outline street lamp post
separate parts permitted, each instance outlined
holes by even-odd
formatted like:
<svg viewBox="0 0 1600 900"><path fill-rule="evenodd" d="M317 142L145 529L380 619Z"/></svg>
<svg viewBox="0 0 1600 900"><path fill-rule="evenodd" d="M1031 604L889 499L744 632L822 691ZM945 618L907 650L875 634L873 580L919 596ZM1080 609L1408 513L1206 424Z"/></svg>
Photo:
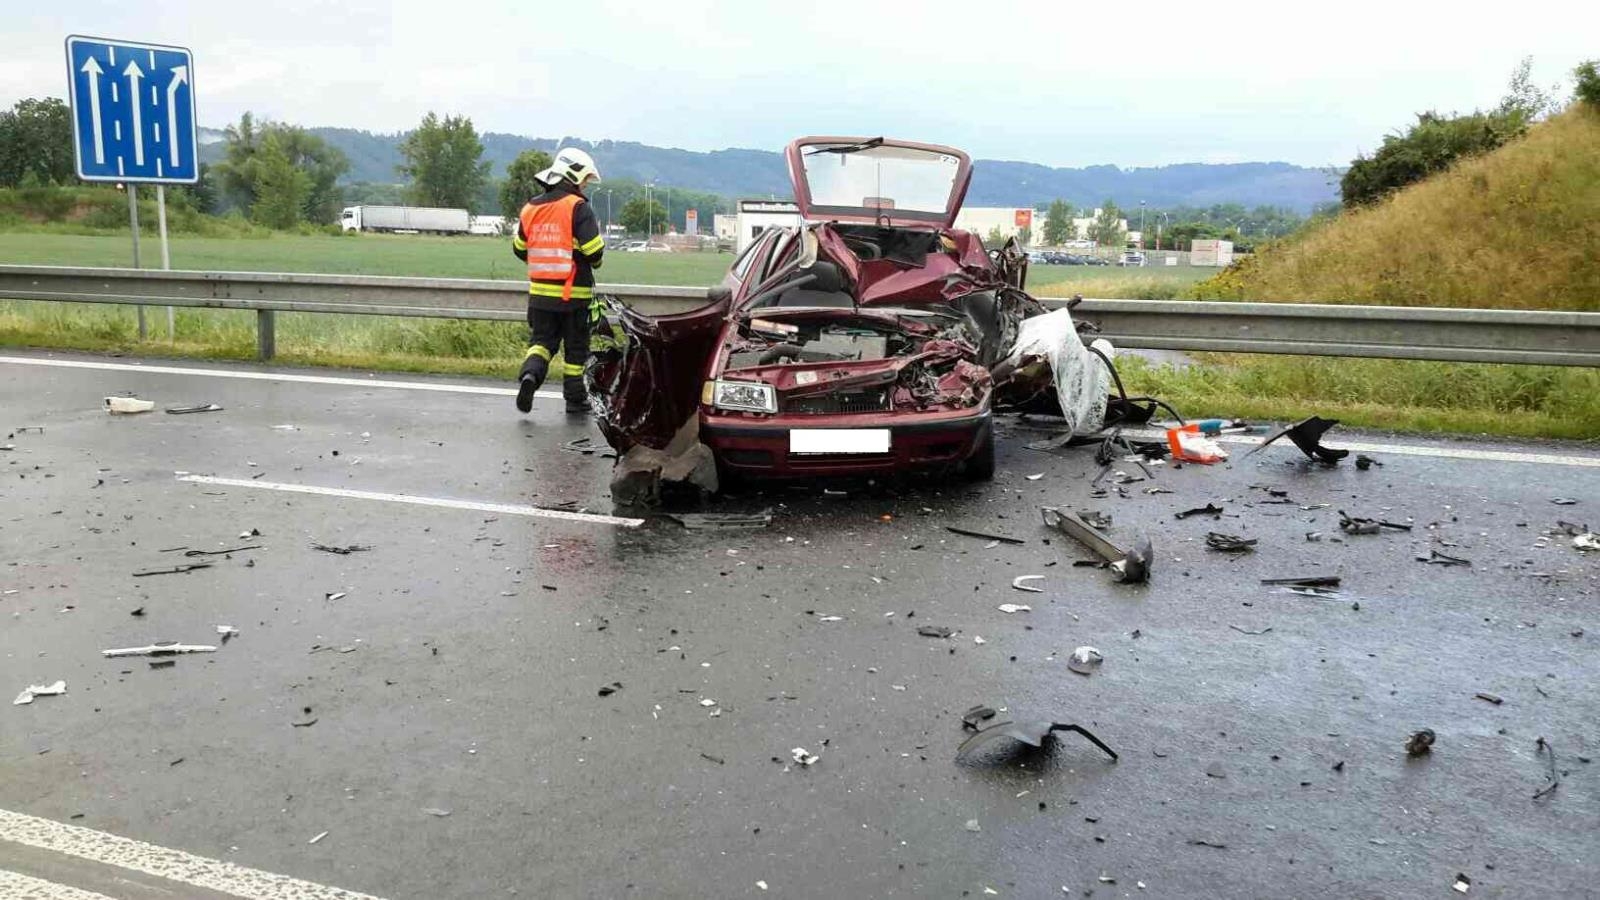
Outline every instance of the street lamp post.
<svg viewBox="0 0 1600 900"><path fill-rule="evenodd" d="M1141 199L1140 204L1140 224L1141 244L1144 240L1145 222L1145 217L1146 201Z"/></svg>

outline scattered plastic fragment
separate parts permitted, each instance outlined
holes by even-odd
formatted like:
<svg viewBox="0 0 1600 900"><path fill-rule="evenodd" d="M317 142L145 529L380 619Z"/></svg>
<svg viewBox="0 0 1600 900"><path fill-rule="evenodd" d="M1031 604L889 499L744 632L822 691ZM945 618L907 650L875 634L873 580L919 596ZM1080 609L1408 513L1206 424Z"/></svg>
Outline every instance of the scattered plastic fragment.
<svg viewBox="0 0 1600 900"><path fill-rule="evenodd" d="M184 557L193 558L211 556L224 556L229 554L251 550L262 549L262 545L243 545L235 547L217 550L186 549L184 553Z"/></svg>
<svg viewBox="0 0 1600 900"><path fill-rule="evenodd" d="M1055 723L1047 721L1026 721L1022 722L1004 721L970 735L958 748L955 759L959 762L976 760L978 756L974 751L1002 737L1033 748L1041 748L1045 740L1053 733L1059 731L1071 731L1083 736L1104 752L1114 761L1118 759L1118 754L1092 733L1081 726L1074 724Z"/></svg>
<svg viewBox="0 0 1600 900"><path fill-rule="evenodd" d="M952 533L1014 545L1021 545L1027 543L1023 539L971 530L953 526L945 526L946 530Z"/></svg>
<svg viewBox="0 0 1600 900"><path fill-rule="evenodd" d="M598 696L603 697L609 696L621 690L623 686L621 682L613 682L613 683L601 686L598 690Z"/></svg>
<svg viewBox="0 0 1600 900"><path fill-rule="evenodd" d="M170 407L165 410L168 414L178 415L221 411L223 407L210 403L187 406Z"/></svg>
<svg viewBox="0 0 1600 900"><path fill-rule="evenodd" d="M1546 775L1547 783L1532 795L1532 799L1539 799L1554 792L1561 782L1557 769L1557 765L1553 745L1541 736L1536 741L1536 752L1545 755L1548 763L1548 770Z"/></svg>
<svg viewBox="0 0 1600 900"><path fill-rule="evenodd" d="M1043 580L1045 576L1039 575L1024 575L1013 578L1012 587L1017 590L1028 592L1043 592L1042 588L1033 585L1029 582Z"/></svg>
<svg viewBox="0 0 1600 900"><path fill-rule="evenodd" d="M1394 523L1375 519L1350 516L1342 510L1339 510L1341 530L1347 534L1356 535L1364 535L1377 534L1384 528L1408 531L1412 530L1412 525L1403 523Z"/></svg>
<svg viewBox="0 0 1600 900"><path fill-rule="evenodd" d="M1342 579L1338 576L1295 576L1287 577L1261 579L1261 585L1283 585L1307 588L1334 588L1340 586Z"/></svg>
<svg viewBox="0 0 1600 900"><path fill-rule="evenodd" d="M1405 745L1408 756L1415 758L1431 753L1431 748L1435 741L1435 733L1430 729L1421 729L1411 735Z"/></svg>
<svg viewBox="0 0 1600 900"><path fill-rule="evenodd" d="M1218 849L1226 849L1228 845L1226 843L1204 839L1191 839L1186 842L1190 845Z"/></svg>
<svg viewBox="0 0 1600 900"><path fill-rule="evenodd" d="M311 548L318 551L330 553L338 555L347 555L358 552L365 552L374 549L369 545L351 544L346 546L332 545L328 545L315 542L311 544Z"/></svg>
<svg viewBox="0 0 1600 900"><path fill-rule="evenodd" d="M192 563L188 564L181 564L169 567L136 571L132 573L132 577L143 577L167 574L182 574L197 570L212 567L213 563Z"/></svg>
<svg viewBox="0 0 1600 900"><path fill-rule="evenodd" d="M1356 456L1356 466L1358 470L1364 471L1368 470L1375 465L1380 467L1384 464L1375 458L1363 453Z"/></svg>
<svg viewBox="0 0 1600 900"><path fill-rule="evenodd" d="M1578 501L1574 498L1562 497L1551 498L1551 502L1556 505L1565 506L1576 505Z"/></svg>
<svg viewBox="0 0 1600 900"><path fill-rule="evenodd" d="M1173 460L1208 465L1228 460L1228 453L1221 445L1211 438L1200 433L1196 424L1170 429L1166 430L1166 438Z"/></svg>
<svg viewBox="0 0 1600 900"><path fill-rule="evenodd" d="M310 839L307 844L316 844L328 835L329 831L323 831Z"/></svg>
<svg viewBox="0 0 1600 900"><path fill-rule="evenodd" d="M215 652L218 647L210 645L190 645L173 642L151 644L147 646L102 650L102 656L108 658L136 656L166 656L182 654Z"/></svg>
<svg viewBox="0 0 1600 900"><path fill-rule="evenodd" d="M1006 603L998 605L997 609L1008 614L1019 612L1032 612L1031 606L1024 604L1018 604Z"/></svg>
<svg viewBox="0 0 1600 900"><path fill-rule="evenodd" d="M1080 512L1079 516L1084 522L1094 528L1103 530L1112 527L1113 521L1111 515L1102 511L1088 510Z"/></svg>
<svg viewBox="0 0 1600 900"><path fill-rule="evenodd" d="M1452 888L1459 893L1463 894L1468 893L1471 885L1471 881L1469 877L1462 873L1458 873L1455 878Z"/></svg>
<svg viewBox="0 0 1600 900"><path fill-rule="evenodd" d="M1248 539L1233 535L1215 532L1209 532L1206 537L1206 544L1210 549L1222 552L1237 553L1253 551L1259 539Z"/></svg>
<svg viewBox="0 0 1600 900"><path fill-rule="evenodd" d="M32 703L35 697L42 696L53 696L66 694L66 684L64 680L59 680L49 685L31 685L20 692L14 701L14 705L26 705Z"/></svg>
<svg viewBox="0 0 1600 900"><path fill-rule="evenodd" d="M337 601L347 596L347 592L340 591L338 592L329 592L325 593L325 600L330 601Z"/></svg>
<svg viewBox="0 0 1600 900"><path fill-rule="evenodd" d="M1175 514L1174 518L1180 520L1193 516L1200 515L1209 515L1213 517L1219 517L1224 512L1223 508L1215 504L1208 502L1206 506L1197 508L1193 508L1181 511Z"/></svg>
<svg viewBox="0 0 1600 900"><path fill-rule="evenodd" d="M1450 556L1431 549L1428 556L1419 555L1415 557L1418 562L1448 566L1472 566L1471 561L1465 558Z"/></svg>
<svg viewBox="0 0 1600 900"><path fill-rule="evenodd" d="M225 644L232 638L239 636L240 632L238 628L228 625L215 625L216 632L221 638L222 643Z"/></svg>
<svg viewBox="0 0 1600 900"><path fill-rule="evenodd" d="M981 832L981 826L978 819L970 819L965 822L964 827L966 831L973 832Z"/></svg>
<svg viewBox="0 0 1600 900"><path fill-rule="evenodd" d="M728 513L674 513L663 516L676 522L687 530L696 531L722 531L757 530L769 527L773 517L770 511L752 514Z"/></svg>
<svg viewBox="0 0 1600 900"><path fill-rule="evenodd" d="M1504 701L1500 696L1486 692L1479 692L1475 694L1475 698L1497 705L1501 705Z"/></svg>
<svg viewBox="0 0 1600 900"><path fill-rule="evenodd" d="M978 730L979 723L993 718L998 713L994 708L979 704L972 707L963 714L963 728L969 730Z"/></svg>
<svg viewBox="0 0 1600 900"><path fill-rule="evenodd" d="M700 706L707 708L713 707L717 705L717 701L711 698L702 698L699 702Z"/></svg>
<svg viewBox="0 0 1600 900"><path fill-rule="evenodd" d="M819 622L836 622L845 620L842 616L834 615L820 615L817 617Z"/></svg>
<svg viewBox="0 0 1600 900"><path fill-rule="evenodd" d="M1338 423L1338 420L1327 420L1314 415L1300 422L1285 428L1269 436L1258 445L1245 454L1246 458L1253 455L1279 439L1286 436L1308 457L1328 464L1333 464L1349 455L1349 451L1324 447L1320 442L1321 436Z"/></svg>
<svg viewBox="0 0 1600 900"><path fill-rule="evenodd" d="M1229 628L1243 634L1253 636L1258 636L1266 634L1274 630L1270 626L1260 630L1247 630L1230 624Z"/></svg>
<svg viewBox="0 0 1600 900"><path fill-rule="evenodd" d="M940 626L924 625L917 628L917 633L922 636L936 638L949 638L953 633L952 629Z"/></svg>
<svg viewBox="0 0 1600 900"><path fill-rule="evenodd" d="M423 808L422 811L425 814L436 817L447 817L451 814L450 810L438 808Z"/></svg>
<svg viewBox="0 0 1600 900"><path fill-rule="evenodd" d="M986 639L985 639L980 635L975 635L973 639L975 645L983 645L987 643Z"/></svg>
<svg viewBox="0 0 1600 900"><path fill-rule="evenodd" d="M768 890L768 883L763 880L756 881L756 885L760 890L764 891Z"/></svg>
<svg viewBox="0 0 1600 900"><path fill-rule="evenodd" d="M1593 532L1580 534L1574 537L1572 541L1574 548L1580 551L1600 551L1600 534L1592 533Z"/></svg>
<svg viewBox="0 0 1600 900"><path fill-rule="evenodd" d="M1044 473L1038 473L1036 474L1032 474L1025 476L1027 480L1032 481L1036 481L1040 480L1044 477Z"/></svg>
<svg viewBox="0 0 1600 900"><path fill-rule="evenodd" d="M808 767L814 764L820 759L819 755L810 753L806 748L800 747L796 747L791 750L791 755L794 762L799 765Z"/></svg>
<svg viewBox="0 0 1600 900"><path fill-rule="evenodd" d="M1068 660L1068 666L1070 670L1078 674L1089 675L1099 669L1103 663L1103 654L1097 649L1090 646L1080 646L1075 649Z"/></svg>
<svg viewBox="0 0 1600 900"><path fill-rule="evenodd" d="M155 405L153 401L143 400L133 397L105 397L104 402L104 407L108 414L117 415L134 414L147 412L153 409Z"/></svg>

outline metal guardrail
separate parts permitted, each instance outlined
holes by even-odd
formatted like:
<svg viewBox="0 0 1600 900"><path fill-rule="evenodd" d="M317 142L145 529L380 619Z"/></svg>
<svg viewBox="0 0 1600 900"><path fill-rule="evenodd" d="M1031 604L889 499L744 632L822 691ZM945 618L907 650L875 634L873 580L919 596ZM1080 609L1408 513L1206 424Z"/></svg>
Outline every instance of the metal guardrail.
<svg viewBox="0 0 1600 900"><path fill-rule="evenodd" d="M1096 324L1117 346L1131 348L1582 366L1600 366L1600 313L1311 304L1087 299L1073 311L1077 318ZM274 355L276 311L521 321L525 316L526 282L513 281L278 273L206 272L36 266L0 266L0 298L252 310L257 313L259 357L269 360ZM681 312L705 304L705 288L612 284L596 288L650 314ZM1042 298L1047 305L1064 305L1063 299Z"/></svg>

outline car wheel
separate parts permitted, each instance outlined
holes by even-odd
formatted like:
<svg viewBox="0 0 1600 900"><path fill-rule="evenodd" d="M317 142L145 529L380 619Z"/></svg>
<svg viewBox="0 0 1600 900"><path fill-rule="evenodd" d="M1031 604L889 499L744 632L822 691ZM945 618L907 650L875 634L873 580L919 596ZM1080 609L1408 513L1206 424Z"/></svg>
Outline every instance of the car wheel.
<svg viewBox="0 0 1600 900"><path fill-rule="evenodd" d="M992 427L985 435L982 441L973 454L964 462L964 474L967 479L973 481L992 481L995 470L995 445Z"/></svg>

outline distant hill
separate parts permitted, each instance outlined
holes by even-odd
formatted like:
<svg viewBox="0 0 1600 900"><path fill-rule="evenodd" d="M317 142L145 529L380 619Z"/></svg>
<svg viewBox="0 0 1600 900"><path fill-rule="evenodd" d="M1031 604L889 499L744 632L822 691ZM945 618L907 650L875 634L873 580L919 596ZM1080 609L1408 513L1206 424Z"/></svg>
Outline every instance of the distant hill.
<svg viewBox="0 0 1600 900"><path fill-rule="evenodd" d="M1600 111L1578 105L1531 128L1524 137L1403 189L1372 206L1345 211L1326 224L1268 248L1196 287L1202 298L1261 300L1309 300L1407 306L1485 307L1600 311Z"/></svg>
<svg viewBox="0 0 1600 900"><path fill-rule="evenodd" d="M1337 191L1325 171L1282 163L1192 164L1128 169L1105 165L1082 168L1054 168L1027 162L978 160L967 204L978 206L1034 206L1058 198L1088 208L1109 197L1126 208L1144 201L1155 208L1204 207L1219 203L1278 206L1306 214L1317 204L1337 200ZM516 155L529 147L553 151L566 142L592 152L606 175L716 193L731 197L789 197L790 187L781 152L737 149L703 152L657 147L631 142L540 139L490 132L481 137L497 178ZM323 127L309 129L346 153L352 164L345 181L395 182L401 134L377 134L352 129ZM221 159L220 132L204 129L213 142L203 144L202 160Z"/></svg>

